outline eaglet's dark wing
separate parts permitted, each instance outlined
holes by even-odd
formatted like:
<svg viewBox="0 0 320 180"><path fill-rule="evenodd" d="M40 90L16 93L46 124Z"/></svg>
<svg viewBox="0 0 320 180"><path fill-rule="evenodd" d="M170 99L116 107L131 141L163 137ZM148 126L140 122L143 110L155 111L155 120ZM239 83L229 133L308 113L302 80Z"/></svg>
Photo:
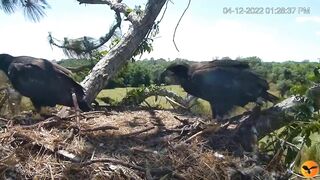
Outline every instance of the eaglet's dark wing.
<svg viewBox="0 0 320 180"><path fill-rule="evenodd" d="M34 100L44 105L53 106L56 104L71 105L71 91L74 90L82 95L84 94L81 86L70 78L67 73L67 70L56 64L53 64L47 60L24 57L12 62L9 68L8 73L10 79L17 90L23 95L29 97Z"/></svg>
<svg viewBox="0 0 320 180"><path fill-rule="evenodd" d="M249 68L249 66L247 62L235 60L215 60L213 61L209 61L196 63L192 64L190 70L194 72L200 70L200 71L208 69L213 69L218 67L227 68L247 69Z"/></svg>
<svg viewBox="0 0 320 180"><path fill-rule="evenodd" d="M197 69L196 71L190 72L190 81L196 89L196 91L197 95L207 100L218 100L219 98L223 99L224 97L222 96L230 96L230 94L234 89L234 88L233 84L231 84L233 79L235 78L236 74L239 70L235 69L216 67L210 67L212 68Z"/></svg>
<svg viewBox="0 0 320 180"><path fill-rule="evenodd" d="M197 88L196 92L204 98L208 100L212 99L219 102L233 101L235 105L244 105L251 101L255 101L257 97L259 97L261 93L269 88L268 83L258 75L251 71L247 63L239 61L225 60L221 60L217 61L213 61L205 63L200 63L190 68L189 75L191 81Z"/></svg>
<svg viewBox="0 0 320 180"><path fill-rule="evenodd" d="M269 89L269 86L267 81L263 79L258 75L249 70L242 70L233 80L233 84L237 84L238 92L241 96L241 99L238 100L239 104L237 105L243 106L249 102L254 102L256 101L258 97L262 97L266 94L268 89Z"/></svg>

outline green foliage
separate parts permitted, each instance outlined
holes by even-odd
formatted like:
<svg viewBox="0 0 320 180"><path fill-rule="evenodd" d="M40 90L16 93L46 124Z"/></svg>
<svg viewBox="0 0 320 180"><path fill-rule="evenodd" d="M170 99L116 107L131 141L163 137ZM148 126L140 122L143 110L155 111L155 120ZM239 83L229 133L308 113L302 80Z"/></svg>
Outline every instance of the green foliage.
<svg viewBox="0 0 320 180"><path fill-rule="evenodd" d="M161 74L170 63L170 62L167 61L163 59L153 60L155 59L149 59L151 60L147 60L137 61L133 63L128 63L117 75L117 76L112 79L107 86L107 88L122 87L138 87L143 85L145 86L149 86L149 85L154 83L158 83L160 74Z"/></svg>
<svg viewBox="0 0 320 180"><path fill-rule="evenodd" d="M144 86L136 88L132 87L120 88L109 89L105 89L100 92L97 97L98 102L103 103L106 96L107 97L113 99L118 103L122 101L126 96L128 92L134 89L143 88L147 88ZM163 108L169 109L172 108L171 104L167 101L165 97L161 97L156 98L153 96L150 97L145 100L153 107L155 107L159 106ZM161 86L161 88L163 88L173 92L182 97L185 98L187 94L186 93L179 85L172 85L168 86ZM206 110L207 108L210 115L210 109L209 105L206 101L204 105ZM201 103L205 102L201 99ZM111 103L107 103L105 104L109 104Z"/></svg>
<svg viewBox="0 0 320 180"><path fill-rule="evenodd" d="M301 96L305 94L308 88L306 85L298 84L294 85L290 88L290 93L297 95L300 95Z"/></svg>
<svg viewBox="0 0 320 180"><path fill-rule="evenodd" d="M277 89L282 97L284 97L290 89L292 86L292 82L289 80L281 80L283 81L278 81L277 84Z"/></svg>
<svg viewBox="0 0 320 180"><path fill-rule="evenodd" d="M140 55L140 57L146 52L150 53L153 49L152 42L153 44L153 39L156 37L159 32L159 27L158 23L157 23L153 25L144 39L137 48L134 52L132 58L132 60L134 63L136 55L137 56ZM138 11L136 11L137 13L138 15Z"/></svg>
<svg viewBox="0 0 320 180"><path fill-rule="evenodd" d="M118 72L116 76L110 81L106 88L125 87L131 87L148 86L154 83L158 83L160 75L171 62L167 61L164 59L158 59L156 60L152 58L149 60L145 59L140 61L133 62L129 62L124 66L122 70ZM75 72L73 73L73 77L76 81L80 82L87 76L89 72L92 68L98 61L99 57L104 55L108 52L100 52L100 54L97 54L95 59L91 60L83 59L68 59L59 61L58 63L63 66L69 68L73 68L86 67L81 69L81 71Z"/></svg>
<svg viewBox="0 0 320 180"><path fill-rule="evenodd" d="M139 63L128 63L117 75L117 76L110 81L107 87L107 88L122 87L130 87L128 86L136 87L144 85L147 86L151 84L151 74L150 69L145 66L144 66Z"/></svg>
<svg viewBox="0 0 320 180"><path fill-rule="evenodd" d="M260 149L261 151L276 152L280 149L283 149L285 153L285 157L284 162L287 166L294 161L299 151L295 147L303 148L304 146L309 147L313 144L312 135L320 133L320 114L315 113L315 109L313 105L314 105L312 100L306 97L301 97L301 103L294 108L292 112L284 114L282 117L288 119L291 123L288 124L276 133L272 133L268 136L266 141L261 144ZM287 142L289 143L282 143ZM291 120L294 119L294 121Z"/></svg>
<svg viewBox="0 0 320 180"><path fill-rule="evenodd" d="M126 96L122 99L121 104L124 105L131 105L135 106L141 104L148 96L148 94L157 94L156 92L160 91L161 89L161 87L152 85L151 86L145 87L144 86L139 88L133 89L128 92L127 92Z"/></svg>
<svg viewBox="0 0 320 180"><path fill-rule="evenodd" d="M141 42L141 43L138 47L136 51L134 52L133 57L133 61L135 61L134 57L140 55L141 55L146 52L150 53L153 49L152 42L153 44L153 39L146 38L145 40Z"/></svg>
<svg viewBox="0 0 320 180"><path fill-rule="evenodd" d="M127 7L125 14L125 16L128 16L133 10L134 9L128 8Z"/></svg>
<svg viewBox="0 0 320 180"><path fill-rule="evenodd" d="M314 62L295 62L289 61L280 63L276 62L263 62L259 57L248 57L246 58L237 58L237 60L248 62L254 71L270 82L276 84L276 89L282 97L293 95L302 95L306 93L306 90L314 84L320 82L320 76L317 68L318 64ZM164 59L151 59L138 60L133 63L128 63L108 84L107 88L124 87L138 87L143 85L147 86L154 83L167 83L165 82L159 81L159 76L169 64L174 63L185 62L189 63L192 62L185 59L176 59L173 61L168 61ZM107 51L96 53L93 60L86 60L82 59L78 60L63 60L59 62L62 66L70 67L89 66L86 68L80 72L76 72L74 78L78 81L83 80L95 63L105 55L106 55ZM136 51L137 55L146 52L152 51L151 43L144 41L141 45L142 47Z"/></svg>
<svg viewBox="0 0 320 180"><path fill-rule="evenodd" d="M70 68L76 68L81 66L85 66L90 64L90 61L86 59L63 59L60 61L58 61L58 65L59 64L62 66Z"/></svg>
<svg viewBox="0 0 320 180"><path fill-rule="evenodd" d="M308 160L312 160L316 162L320 162L320 155L319 157L320 151L320 145L319 140L317 143L313 143L310 147L306 147L302 150L305 152L301 157L301 161L299 162L304 162ZM319 136L319 134L316 135Z"/></svg>
<svg viewBox="0 0 320 180"><path fill-rule="evenodd" d="M93 59L90 60L86 59L65 59L67 60L62 60L58 62L61 65L70 69L76 69L81 67L81 70L76 72L73 72L72 77L74 79L79 82L81 82L89 73L89 72L92 68L98 61L99 60Z"/></svg>

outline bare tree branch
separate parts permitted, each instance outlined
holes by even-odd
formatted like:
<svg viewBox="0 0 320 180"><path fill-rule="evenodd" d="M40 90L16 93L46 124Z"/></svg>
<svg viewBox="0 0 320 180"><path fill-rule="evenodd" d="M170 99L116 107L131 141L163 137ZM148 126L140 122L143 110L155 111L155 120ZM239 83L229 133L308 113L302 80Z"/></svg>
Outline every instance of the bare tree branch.
<svg viewBox="0 0 320 180"><path fill-rule="evenodd" d="M105 4L109 6L110 6L111 9L117 12L123 13L132 24L137 24L139 19L133 14L135 13L131 13L132 10L125 4L118 0L79 0L77 1L81 4L85 3L86 4Z"/></svg>

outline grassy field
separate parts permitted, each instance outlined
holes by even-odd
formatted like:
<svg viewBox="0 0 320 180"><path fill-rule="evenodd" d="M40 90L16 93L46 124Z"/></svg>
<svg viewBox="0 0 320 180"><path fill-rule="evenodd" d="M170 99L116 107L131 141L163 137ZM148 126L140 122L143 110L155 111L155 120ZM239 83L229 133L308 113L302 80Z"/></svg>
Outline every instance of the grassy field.
<svg viewBox="0 0 320 180"><path fill-rule="evenodd" d="M99 103L103 103L99 99L99 98L108 97L116 101L121 101L128 91L132 90L134 88L129 87L127 88L123 88L107 89L102 91L98 94L97 99ZM196 113L197 114L207 116L211 116L211 112L209 103L201 99L197 100L197 105L192 108L192 112ZM172 107L167 101L164 97L158 97L157 102L155 98L156 97L149 97L146 101L148 102L147 103L154 107L160 107L166 109L171 109ZM168 86L164 86L167 90L172 91L179 95L185 98L187 94L180 86L176 85L170 85ZM147 104L142 104L145 105Z"/></svg>
<svg viewBox="0 0 320 180"><path fill-rule="evenodd" d="M104 105L104 103L101 99L101 98L108 97L118 102L120 101L126 96L127 92L133 89L135 89L131 87L126 87L128 88L121 88L107 89L103 90L99 93L97 97L97 102L98 100L99 104ZM197 105L196 105L192 108L192 112L196 113L195 114L207 116L211 116L211 112L209 103L201 99L197 99ZM146 100L149 105L150 105L154 107L160 107L166 109L172 109L172 106L167 101L164 97L158 97L157 102L155 98L156 97L150 97ZM176 85L171 85L169 86L164 86L164 88L169 89L167 90L172 91L179 95L185 98L187 94L180 86ZM31 102L28 98L24 97L23 96L21 106L21 110L28 110L33 109L32 103ZM144 102L142 105L148 106Z"/></svg>
<svg viewBox="0 0 320 180"><path fill-rule="evenodd" d="M101 101L101 98L108 97L118 102L120 101L126 96L127 92L133 89L135 89L131 87L126 87L128 88L121 88L107 89L103 90L99 93L97 97L97 101L102 105L104 105L103 101ZM210 106L208 102L201 99L198 99L195 106L191 109L194 114L206 116L211 116L211 110ZM160 107L166 109L172 109L172 106L167 101L164 97L158 97L157 102L155 98L156 97L149 97L146 101L148 102L147 103L154 107ZM172 91L179 95L183 97L186 97L187 93L178 85L171 85L167 86L162 86L165 88L170 91ZM23 97L21 105L21 109L24 110L28 110L33 109L33 108L32 104L28 98ZM234 108L230 114L231 116L242 113L247 109L237 107L239 108ZM272 84L270 85L271 93L278 95L278 93L275 89L275 85ZM247 108L249 108L253 105L248 105ZM144 102L142 105L146 105Z"/></svg>
<svg viewBox="0 0 320 180"><path fill-rule="evenodd" d="M98 94L97 99L99 103L104 103L98 98L108 97L118 102L122 100L125 96L127 92L133 89L132 87L127 87L129 88L123 88L107 89L103 90ZM211 109L209 104L206 100L198 99L196 103L198 103L190 110L194 113L198 115L209 116L211 116ZM157 101L155 101L155 97L151 97L147 99L147 103L154 107L159 106L157 107L161 107L165 109L171 109L172 107L166 100L164 97L159 97ZM183 97L186 97L187 93L178 85L170 85L168 86L164 86L167 90L172 91L179 95ZM235 107L230 113L229 115L232 116L237 115L242 113L247 110L246 109L239 107ZM270 92L273 94L278 95L278 92L276 91L276 87L274 84L270 84ZM245 107L250 110L253 106L253 104L250 104Z"/></svg>
<svg viewBox="0 0 320 180"><path fill-rule="evenodd" d="M97 98L105 97L109 97L117 101L121 101L124 96L125 98L126 93L135 88L129 87L125 88L121 88L107 89L103 90L98 94ZM181 96L185 97L187 95L186 93L180 86L176 85L171 85L163 87L166 88L166 89L174 92Z"/></svg>

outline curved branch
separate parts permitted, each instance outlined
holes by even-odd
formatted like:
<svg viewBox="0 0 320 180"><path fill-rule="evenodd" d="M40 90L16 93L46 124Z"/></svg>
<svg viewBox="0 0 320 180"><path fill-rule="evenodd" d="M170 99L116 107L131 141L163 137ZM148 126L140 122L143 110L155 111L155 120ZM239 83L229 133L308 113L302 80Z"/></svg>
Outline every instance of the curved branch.
<svg viewBox="0 0 320 180"><path fill-rule="evenodd" d="M190 5L191 1L192 0L189 0L188 3L188 4L184 11L183 12L183 13L179 19L179 20L175 28L173 36L173 42L175 47L178 52L179 52L179 50L176 44L175 39L176 32L179 25L184 15L188 9Z"/></svg>
<svg viewBox="0 0 320 180"><path fill-rule="evenodd" d="M93 43L89 41L85 36L83 41L82 41L84 48L85 49L80 49L71 45L70 45L65 41L64 45L60 45L54 41L54 39L51 34L50 32L48 38L50 44L63 49L66 50L65 54L71 56L69 55L73 53L69 53L70 51L74 52L79 52L79 51L86 54L90 54L91 55L93 50L95 50L99 48L109 41L115 33L117 28L120 28L121 26L121 18L120 13L116 11L115 13L117 22L116 23L105 36L100 38L100 42L99 43L94 45ZM79 41L81 41L80 39ZM75 53L77 54L79 53Z"/></svg>

